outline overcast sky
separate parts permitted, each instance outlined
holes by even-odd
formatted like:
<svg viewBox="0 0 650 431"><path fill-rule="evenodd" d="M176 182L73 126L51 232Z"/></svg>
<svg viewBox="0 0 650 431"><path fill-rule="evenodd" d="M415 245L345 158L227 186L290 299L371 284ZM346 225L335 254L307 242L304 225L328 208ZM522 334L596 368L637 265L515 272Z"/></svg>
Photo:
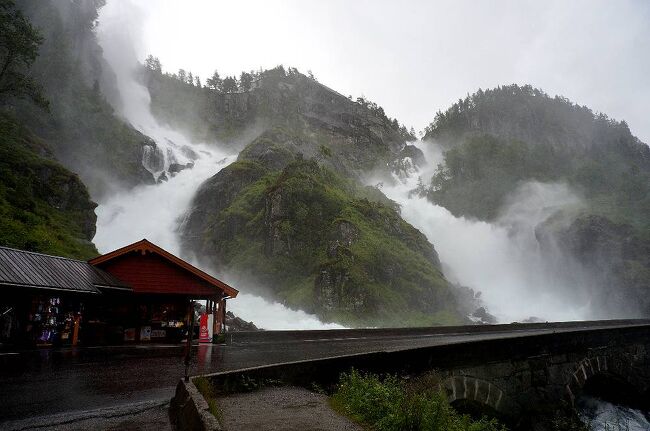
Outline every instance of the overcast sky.
<svg viewBox="0 0 650 431"><path fill-rule="evenodd" d="M136 48L141 59L150 53L160 58L164 69L171 71L183 68L199 74L203 80L216 69L223 75L239 74L242 70L267 68L282 64L312 71L319 81L346 95L365 96L383 106L388 115L420 130L432 120L436 111L445 109L456 100L478 89L513 83L530 83L552 95L561 94L576 102L628 122L633 133L650 144L650 1L560 1L478 1L293 0L289 1L135 0L141 10L135 13L125 1L123 8L142 25L130 30L140 41Z"/></svg>

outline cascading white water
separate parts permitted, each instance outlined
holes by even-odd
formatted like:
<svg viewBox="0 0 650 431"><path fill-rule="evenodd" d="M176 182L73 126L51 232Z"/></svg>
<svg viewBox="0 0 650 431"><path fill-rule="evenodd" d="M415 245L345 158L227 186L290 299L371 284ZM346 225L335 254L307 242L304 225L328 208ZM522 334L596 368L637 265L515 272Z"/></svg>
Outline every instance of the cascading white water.
<svg viewBox="0 0 650 431"><path fill-rule="evenodd" d="M100 252L105 253L144 238L148 239L175 254L180 254L178 227L200 185L210 177L236 159L236 154L228 154L215 143L193 143L182 134L158 123L150 111L150 96L147 88L134 77L139 63L133 47L135 40L131 31L137 28L138 23L133 21L137 9L124 0L113 0L101 9L97 34L106 59L114 72L121 102L117 104L118 112L138 130L155 140L156 147L150 146L144 148L142 163L157 179L164 174L170 178L155 185L142 185L129 190L116 193L100 201L97 210L97 232L93 240ZM340 328L340 325L322 323L315 316L289 309L278 303L272 303L245 292L245 286L236 285L243 292L229 304L229 309L244 319L253 321L260 327L267 329L321 329ZM177 173L170 173L170 165L191 165Z"/></svg>
<svg viewBox="0 0 650 431"><path fill-rule="evenodd" d="M591 396L584 395L579 398L577 403L580 416L582 420L588 427L589 431L648 431L650 428L650 422L646 416L639 410L614 404Z"/></svg>
<svg viewBox="0 0 650 431"><path fill-rule="evenodd" d="M235 159L235 155L226 153L215 144L193 143L182 134L158 123L150 111L150 96L147 88L136 79L136 73L139 63L133 46L132 23L132 14L135 9L121 1L111 1L101 9L97 34L105 58L114 72L119 96L118 112L137 129L155 141L155 146L145 146L141 163L157 177L168 171L173 162L187 167L160 184L139 186L132 190L119 192L100 202L96 212L98 216L97 231L94 241L100 252L106 252L145 237L174 253L179 253L177 229L179 219L188 208L191 199L201 183Z"/></svg>
<svg viewBox="0 0 650 431"><path fill-rule="evenodd" d="M489 312L495 315L500 322L520 321L533 317L551 321L578 320L589 318L589 293L582 278L584 273L566 261L556 262L551 253L542 253L535 237L534 227L559 210L571 210L580 206L580 200L565 185L532 183L524 185L504 209L498 223L489 223L453 216L447 209L433 204L426 199L409 193L417 186L420 179L426 183L437 166L442 160L439 148L432 144L420 142L416 145L424 151L428 163L421 169L414 168L406 174L396 177L394 183L382 186L382 190L387 196L401 205L403 218L423 232L435 246L448 279L478 291Z"/></svg>

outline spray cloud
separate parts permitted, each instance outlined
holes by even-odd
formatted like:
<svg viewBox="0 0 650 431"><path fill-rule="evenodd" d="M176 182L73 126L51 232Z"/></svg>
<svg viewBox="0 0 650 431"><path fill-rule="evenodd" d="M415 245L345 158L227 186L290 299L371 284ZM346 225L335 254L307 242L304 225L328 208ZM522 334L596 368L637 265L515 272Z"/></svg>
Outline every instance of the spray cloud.
<svg viewBox="0 0 650 431"><path fill-rule="evenodd" d="M453 216L448 210L410 192L418 185L418 181L428 179L435 166L442 161L440 148L430 143L417 143L427 157L427 165L383 188L385 194L401 205L403 218L422 231L436 247L446 276L450 281L469 287L478 292L489 311L501 322L522 321L533 317L545 320L581 320L593 317L587 272L550 242L542 245L538 239L538 228L547 222L569 223L581 206L581 199L564 184L531 182L521 185L505 204L497 221L491 223Z"/></svg>

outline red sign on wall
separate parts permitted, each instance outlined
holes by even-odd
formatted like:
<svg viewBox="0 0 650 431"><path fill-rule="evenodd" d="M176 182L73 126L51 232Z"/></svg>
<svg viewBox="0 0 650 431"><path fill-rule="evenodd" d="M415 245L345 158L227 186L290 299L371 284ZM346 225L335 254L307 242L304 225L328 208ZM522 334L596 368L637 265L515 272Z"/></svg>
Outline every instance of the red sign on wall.
<svg viewBox="0 0 650 431"><path fill-rule="evenodd" d="M208 320L209 315L204 313L200 315L200 321L199 342L208 343L212 341L210 332L209 323L209 318Z"/></svg>

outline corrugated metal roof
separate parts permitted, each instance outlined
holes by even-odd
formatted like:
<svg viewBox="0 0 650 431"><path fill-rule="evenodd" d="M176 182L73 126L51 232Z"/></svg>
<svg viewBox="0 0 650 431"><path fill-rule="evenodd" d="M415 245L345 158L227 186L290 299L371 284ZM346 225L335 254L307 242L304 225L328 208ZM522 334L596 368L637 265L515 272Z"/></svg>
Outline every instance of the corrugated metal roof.
<svg viewBox="0 0 650 431"><path fill-rule="evenodd" d="M114 288L132 290L129 285L106 272L84 261L36 253L4 247L0 247L0 286L6 286L61 290L84 293L100 293L99 288Z"/></svg>

